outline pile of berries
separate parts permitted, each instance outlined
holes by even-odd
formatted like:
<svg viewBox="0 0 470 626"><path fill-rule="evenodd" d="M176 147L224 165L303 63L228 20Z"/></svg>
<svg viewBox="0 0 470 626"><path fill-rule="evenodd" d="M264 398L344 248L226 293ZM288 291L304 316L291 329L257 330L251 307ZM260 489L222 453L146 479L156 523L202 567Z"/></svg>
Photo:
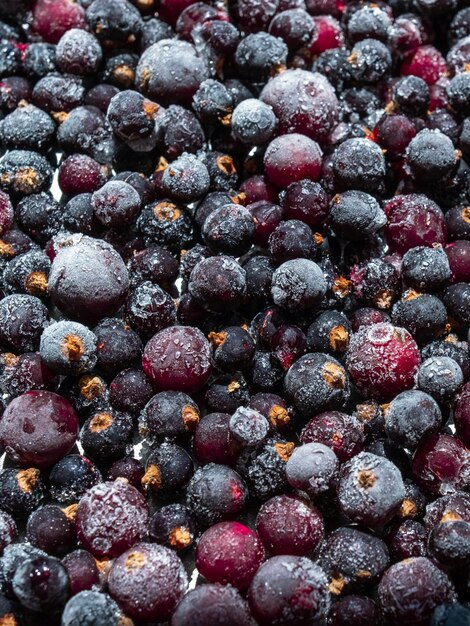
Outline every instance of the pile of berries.
<svg viewBox="0 0 470 626"><path fill-rule="evenodd" d="M462 626L470 624L470 10L463 0L0 0L0 453L0 626Z"/></svg>

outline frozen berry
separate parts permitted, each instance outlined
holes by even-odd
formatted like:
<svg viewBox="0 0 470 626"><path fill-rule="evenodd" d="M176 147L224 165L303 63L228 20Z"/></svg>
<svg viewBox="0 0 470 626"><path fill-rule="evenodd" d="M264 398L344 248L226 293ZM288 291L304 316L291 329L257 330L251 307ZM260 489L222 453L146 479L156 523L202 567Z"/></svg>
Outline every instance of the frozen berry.
<svg viewBox="0 0 470 626"><path fill-rule="evenodd" d="M240 589L247 589L254 575L264 560L264 548L257 534L249 528L238 522L221 522L206 530L198 541L196 552L196 566L200 574L210 582L228 583Z"/></svg>

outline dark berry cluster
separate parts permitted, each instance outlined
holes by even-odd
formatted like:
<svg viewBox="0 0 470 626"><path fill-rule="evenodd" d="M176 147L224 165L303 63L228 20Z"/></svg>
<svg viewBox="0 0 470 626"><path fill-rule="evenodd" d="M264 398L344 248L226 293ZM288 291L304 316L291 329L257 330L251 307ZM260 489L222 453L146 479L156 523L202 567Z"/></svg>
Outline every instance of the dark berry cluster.
<svg viewBox="0 0 470 626"><path fill-rule="evenodd" d="M0 0L0 473L0 626L469 626L470 613L470 8L461 0Z"/></svg>

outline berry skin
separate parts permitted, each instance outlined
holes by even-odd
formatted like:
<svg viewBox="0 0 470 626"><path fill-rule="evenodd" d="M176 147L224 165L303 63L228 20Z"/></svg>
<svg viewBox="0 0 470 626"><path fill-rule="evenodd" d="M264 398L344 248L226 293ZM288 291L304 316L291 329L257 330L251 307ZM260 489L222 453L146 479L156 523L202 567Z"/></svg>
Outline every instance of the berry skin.
<svg viewBox="0 0 470 626"><path fill-rule="evenodd" d="M457 567L467 565L470 561L469 541L470 529L470 524L464 521L456 520L441 523L434 527L429 536L428 546L430 555L445 567Z"/></svg>
<svg viewBox="0 0 470 626"><path fill-rule="evenodd" d="M196 459L202 464L211 463L216 463L230 466L234 464L239 452L239 446L230 431L229 424L231 417L229 414L221 413L211 413L204 416L197 425L194 433L193 444L193 448Z"/></svg>
<svg viewBox="0 0 470 626"><path fill-rule="evenodd" d="M30 464L39 467L49 467L53 465L67 454L75 443L78 431L78 418L70 403L64 398L54 393L47 391L30 391L12 400L3 415L0 424L0 440L7 452L8 456L21 464L26 465Z"/></svg>
<svg viewBox="0 0 470 626"><path fill-rule="evenodd" d="M230 117L233 110L233 100L231 94L223 84L215 80L209 79L202 83L193 98L193 108L201 121L208 125L215 125L219 123L225 125L230 121Z"/></svg>
<svg viewBox="0 0 470 626"><path fill-rule="evenodd" d="M333 358L321 353L312 353L303 356L295 362L288 371L285 377L284 386L287 397L291 400L297 410L305 417L330 409L341 408L349 398L349 380L345 369Z"/></svg>
<svg viewBox="0 0 470 626"><path fill-rule="evenodd" d="M249 211L245 208L235 204L227 204L212 211L206 218L202 226L202 236L205 243L214 253L231 254L235 256L240 256L249 250L252 244L255 232L255 224L252 216Z"/></svg>
<svg viewBox="0 0 470 626"><path fill-rule="evenodd" d="M446 246L445 253L447 256L452 278L455 282L468 282L470 275L469 271L470 267L469 260L470 245L468 241L464 240L460 241L456 241Z"/></svg>
<svg viewBox="0 0 470 626"><path fill-rule="evenodd" d="M443 420L439 406L431 396L419 390L410 390L401 393L395 397L386 409L385 431L390 440L400 446L407 448L415 448L424 436L438 430Z"/></svg>
<svg viewBox="0 0 470 626"><path fill-rule="evenodd" d="M26 531L26 535L28 540L31 544L53 556L61 557L71 551L75 546L76 536L73 524L68 518L66 513L56 505L47 505L37 509L29 516Z"/></svg>
<svg viewBox="0 0 470 626"><path fill-rule="evenodd" d="M121 371L113 380L110 384L109 391L109 400L112 406L118 410L124 412L129 413L133 415L142 410L153 394L153 388L148 378L141 369L128 368Z"/></svg>
<svg viewBox="0 0 470 626"><path fill-rule="evenodd" d="M14 542L17 537L18 533L18 529L16 524L14 520L11 515L4 511L0 511L0 553L3 554L4 549L9 545Z"/></svg>
<svg viewBox="0 0 470 626"><path fill-rule="evenodd" d="M458 160L453 143L447 136L438 131L422 130L411 141L407 149L406 158L407 165L415 179L420 182L433 182L441 180L449 176L457 168Z"/></svg>
<svg viewBox="0 0 470 626"><path fill-rule="evenodd" d="M329 535L322 545L319 556L319 562L329 578L329 591L336 596L365 590L374 586L380 578L389 564L389 556L387 547L383 540L370 534L360 531L356 528L340 527Z"/></svg>
<svg viewBox="0 0 470 626"><path fill-rule="evenodd" d="M443 334L447 320L447 312L445 306L439 298L430 294L419 294L411 290L405 292L401 300L395 303L392 309L391 320L397 326L406 328L417 342L422 343Z"/></svg>
<svg viewBox="0 0 470 626"><path fill-rule="evenodd" d="M357 626L372 626L380 621L380 613L378 607L370 598L363 596L350 595L339 599L332 607L328 616L328 626L347 626L352 622Z"/></svg>
<svg viewBox="0 0 470 626"><path fill-rule="evenodd" d="M127 480L129 484L130 484L137 489L141 489L141 481L145 472L143 465L141 461L131 456L127 456L117 460L111 465L106 475L106 479L111 482L120 479Z"/></svg>
<svg viewBox="0 0 470 626"><path fill-rule="evenodd" d="M271 346L273 355L286 372L295 360L304 354L307 349L307 339L301 329L296 326L290 325L284 325L279 328L272 337Z"/></svg>
<svg viewBox="0 0 470 626"><path fill-rule="evenodd" d="M325 311L316 318L309 327L307 333L307 341L310 349L331 353L337 355L345 352L348 346L351 333L351 327L346 317L343 313L336 311Z"/></svg>
<svg viewBox="0 0 470 626"><path fill-rule="evenodd" d="M404 484L399 470L392 462L387 459L368 452L362 452L342 466L337 493L342 512L353 521L373 527L381 526L391 519L398 510L405 496Z"/></svg>
<svg viewBox="0 0 470 626"><path fill-rule="evenodd" d="M279 437L275 437L267 440L262 446L253 450L249 449L245 449L238 459L237 464L237 468L243 477L247 480L250 494L261 500L265 500L285 491L287 487L287 482L285 472L285 466L294 448L294 444Z"/></svg>
<svg viewBox="0 0 470 626"><path fill-rule="evenodd" d="M46 41L50 43L56 44L64 33L71 28L85 28L85 13L84 9L80 4L63 0L56 0L51 2L50 0L39 0L34 4L32 28L37 33Z"/></svg>
<svg viewBox="0 0 470 626"><path fill-rule="evenodd" d="M235 326L229 327L219 332L211 332L208 337L214 348L214 352L213 356L215 365L223 371L230 372L244 370L251 364L255 349L254 341L251 336L244 328Z"/></svg>
<svg viewBox="0 0 470 626"><path fill-rule="evenodd" d="M269 251L274 261L280 263L301 258L314 259L317 252L317 245L310 227L303 222L298 220L286 220L277 225L268 238L268 243Z"/></svg>
<svg viewBox="0 0 470 626"><path fill-rule="evenodd" d="M111 245L103 241L83 236L72 246L62 248L54 258L49 279L49 289L52 300L62 311L80 320L93 323L115 312L123 302L128 288L128 272L121 258Z"/></svg>
<svg viewBox="0 0 470 626"><path fill-rule="evenodd" d="M14 215L14 211L9 197L5 192L0 192L0 235L2 236L12 227L13 223Z"/></svg>
<svg viewBox="0 0 470 626"><path fill-rule="evenodd" d="M142 26L142 19L136 7L126 0L116 0L112 7L104 0L94 0L88 7L86 11L86 21L91 31L98 37L103 40L117 44L133 43L140 34Z"/></svg>
<svg viewBox="0 0 470 626"><path fill-rule="evenodd" d="M159 387L192 393L200 389L207 381L211 373L210 352L210 347L209 343L198 329L190 327L174 326L157 333L146 345L143 354L143 369L152 382Z"/></svg>
<svg viewBox="0 0 470 626"><path fill-rule="evenodd" d="M305 179L316 181L321 173L322 151L316 142L301 134L293 133L283 135L272 140L267 149L264 158L264 165L267 177L274 184L280 187L285 187L292 183Z"/></svg>
<svg viewBox="0 0 470 626"><path fill-rule="evenodd" d="M411 116L419 116L425 114L429 106L430 96L428 87L426 83L423 79L416 76L408 76L399 80L395 88L394 95L394 100L403 114Z"/></svg>
<svg viewBox="0 0 470 626"><path fill-rule="evenodd" d="M141 203L141 198L137 191L128 183L121 181L109 181L96 191L93 194L91 202L95 217L104 227L123 227L129 225L136 218L140 211Z"/></svg>
<svg viewBox="0 0 470 626"><path fill-rule="evenodd" d="M202 526L207 526L236 517L244 507L247 497L247 489L243 480L237 473L226 466L210 463L196 471L187 488L187 503Z"/></svg>
<svg viewBox="0 0 470 626"><path fill-rule="evenodd" d="M409 558L422 556L426 556L428 552L427 545L427 532L422 524L412 519L406 519L397 525L394 525L387 536L387 542L393 562L400 561Z"/></svg>
<svg viewBox="0 0 470 626"><path fill-rule="evenodd" d="M168 293L158 285L153 284L149 281L145 281L140 284L129 292L126 304L127 319L132 328L143 335L151 336L164 328L172 325L176 320L176 309L174 301Z"/></svg>
<svg viewBox="0 0 470 626"><path fill-rule="evenodd" d="M158 496L165 497L169 497L174 493L181 491L184 486L188 483L194 472L193 462L188 453L182 448L172 443L166 442L152 449L146 463L146 471L141 481L142 487Z"/></svg>
<svg viewBox="0 0 470 626"><path fill-rule="evenodd" d="M102 483L91 488L79 501L76 516L77 533L80 542L95 556L101 557L105 556L114 557L121 554L145 536L148 517L147 505L143 496L133 487L121 481Z"/></svg>
<svg viewBox="0 0 470 626"><path fill-rule="evenodd" d="M239 140L250 145L261 145L266 143L272 139L277 122L276 117L270 106L257 99L250 98L239 103L233 111L231 119L231 126L233 135Z"/></svg>
<svg viewBox="0 0 470 626"><path fill-rule="evenodd" d="M419 291L433 292L438 291L444 287L451 277L451 268L445 251L440 247L431 248L418 246L407 251L403 256L401 271L402 277L408 286Z"/></svg>
<svg viewBox="0 0 470 626"><path fill-rule="evenodd" d="M460 394L457 397L454 407L454 421L457 435L467 447L470 445L470 415L469 404L470 398L469 396L470 386L467 382L461 390Z"/></svg>
<svg viewBox="0 0 470 626"><path fill-rule="evenodd" d="M86 455L102 466L118 459L126 455L129 451L131 442L133 421L130 415L116 411L104 405L91 412L90 416L84 424L80 434L80 442Z"/></svg>
<svg viewBox="0 0 470 626"><path fill-rule="evenodd" d="M164 620L169 617L184 594L188 585L187 576L183 565L178 556L172 551L160 545L147 543L136 543L133 547L122 554L112 564L108 577L108 586L110 594L124 611L127 616L145 623Z"/></svg>
<svg viewBox="0 0 470 626"><path fill-rule="evenodd" d="M458 491L441 496L426 506L426 512L424 516L424 523L427 531L429 532L440 523L454 520L463 520L467 522L470 520L470 499L467 493L461 491Z"/></svg>
<svg viewBox="0 0 470 626"><path fill-rule="evenodd" d="M136 84L139 90L150 98L163 105L176 103L183 104L190 104L193 97L202 82L209 77L208 69L204 60L196 56L195 48L189 42L166 39L149 46L143 53L136 68ZM175 81L174 76L185 76L185 81Z"/></svg>
<svg viewBox="0 0 470 626"><path fill-rule="evenodd" d="M326 576L323 570L306 557L290 556L276 556L267 560L260 568L252 581L248 593L248 600L253 616L261 626L273 624L284 626L295 623L301 625L321 623L328 611L330 602Z"/></svg>
<svg viewBox="0 0 470 626"><path fill-rule="evenodd" d="M442 211L437 204L424 195L420 194L397 195L384 204L384 211L388 220L384 230L385 237L392 251L402 254L417 246L431 247L435 244L445 245L447 238L447 229Z"/></svg>
<svg viewBox="0 0 470 626"><path fill-rule="evenodd" d="M238 307L242 304L246 289L246 272L234 258L223 255L203 259L197 263L191 273L188 286L188 291L198 304L209 310L221 312Z"/></svg>
<svg viewBox="0 0 470 626"><path fill-rule="evenodd" d="M304 222L313 229L319 228L323 225L328 214L329 208L328 196L319 183L316 183L307 179L296 182L288 186L282 199L282 206L284 213L285 219L296 219Z"/></svg>
<svg viewBox="0 0 470 626"><path fill-rule="evenodd" d="M246 602L236 590L229 585L211 584L203 584L187 592L176 608L171 621L172 626L205 626L209 624L213 626L255 626Z"/></svg>
<svg viewBox="0 0 470 626"><path fill-rule="evenodd" d="M6 267L3 276L5 283L5 288L10 292L26 293L43 299L47 293L47 282L51 264L47 256L43 253L36 250L31 250L13 258Z"/></svg>
<svg viewBox="0 0 470 626"><path fill-rule="evenodd" d="M316 263L307 259L296 259L286 262L276 269L273 275L271 292L274 303L290 311L311 309L317 305L326 293L327 287L326 281L320 268Z"/></svg>
<svg viewBox="0 0 470 626"><path fill-rule="evenodd" d="M285 67L288 50L286 45L280 38L271 36L269 33L261 33L250 34L241 40L237 48L234 59L238 70L241 75L246 77L255 75L261 79L273 74L281 67Z"/></svg>
<svg viewBox="0 0 470 626"><path fill-rule="evenodd" d="M329 491L333 485L339 466L339 461L332 449L321 443L306 443L295 449L287 462L286 469L287 480L292 487L298 490L306 492L312 499L320 494Z"/></svg>
<svg viewBox="0 0 470 626"><path fill-rule="evenodd" d="M52 370L61 374L79 374L91 370L96 363L96 336L86 327L81 324L73 322L61 321L47 327L42 334L39 352L44 363Z"/></svg>
<svg viewBox="0 0 470 626"><path fill-rule="evenodd" d="M60 206L58 202L54 200L51 194L46 192L34 193L24 198L18 203L16 211L16 218L23 230L31 236L37 243L44 244L51 237L57 234L60 224Z"/></svg>
<svg viewBox="0 0 470 626"><path fill-rule="evenodd" d="M142 344L138 335L130 327L121 320L117 318L105 318L92 330L97 339L96 344L97 363L101 371L106 375L111 375L116 374L138 361L141 356L142 350Z"/></svg>
<svg viewBox="0 0 470 626"><path fill-rule="evenodd" d="M108 595L95 590L84 590L71 597L65 606L62 616L62 622L63 626L75 626L78 620L82 626L119 626L119 622L125 619L117 603Z"/></svg>
<svg viewBox="0 0 470 626"><path fill-rule="evenodd" d="M333 168L336 184L342 189L357 189L365 192L376 193L383 188L383 182L385 175L385 161L380 147L376 144L366 139L358 138L352 138L345 141L338 146L333 155Z"/></svg>
<svg viewBox="0 0 470 626"><path fill-rule="evenodd" d="M15 197L20 199L31 194L36 194L49 189L52 181L52 168L49 162L42 156L36 152L29 150L21 150L15 149L9 151L2 159L0 163L0 183L2 190L11 194Z"/></svg>
<svg viewBox="0 0 470 626"><path fill-rule="evenodd" d="M470 481L470 462L467 451L463 443L456 437L446 434L437 433L430 435L422 440L415 451L412 463L412 469L415 480L428 494L441 495L450 494L458 490L466 488Z"/></svg>
<svg viewBox="0 0 470 626"><path fill-rule="evenodd" d="M68 553L62 560L62 563L66 569L69 576L70 584L70 594L75 595L83 591L91 589L95 586L99 585L99 571L94 557L88 552L82 549L78 549Z"/></svg>
<svg viewBox="0 0 470 626"><path fill-rule="evenodd" d="M140 416L139 426L142 433L151 440L172 439L186 437L197 427L200 417L200 413L196 404L189 396L182 392L176 391L164 391L154 395L145 406Z"/></svg>
<svg viewBox="0 0 470 626"><path fill-rule="evenodd" d="M194 543L197 528L195 520L192 514L188 508L179 504L170 504L160 508L149 521L149 536L156 542L167 547L179 551L189 548Z"/></svg>
<svg viewBox="0 0 470 626"><path fill-rule="evenodd" d="M96 38L91 34L81 29L71 29L64 33L58 42L56 50L56 60L58 67L62 72L79 75L87 75L95 73L101 63L102 57L102 50L100 45Z"/></svg>
<svg viewBox="0 0 470 626"><path fill-rule="evenodd" d="M336 123L339 111L339 105L334 90L326 78L318 73L312 73L298 69L289 69L273 77L265 86L261 93L260 100L271 106L278 120L278 130L279 134L290 133L302 133L321 144L326 140Z"/></svg>
<svg viewBox="0 0 470 626"><path fill-rule="evenodd" d="M14 593L23 606L33 611L48 612L54 612L61 608L66 602L69 591L69 579L66 569L57 558L49 556L39 556L25 561L16 569L12 583Z"/></svg>
<svg viewBox="0 0 470 626"><path fill-rule="evenodd" d="M196 566L200 574L212 583L230 584L239 589L247 589L256 572L264 560L264 549L260 539L256 533L239 522L221 522L206 530L198 541L196 552Z"/></svg>
<svg viewBox="0 0 470 626"><path fill-rule="evenodd" d="M243 447L258 447L266 438L270 429L270 425L266 417L257 411L249 408L239 407L231 417L229 423L229 427L230 435Z"/></svg>
<svg viewBox="0 0 470 626"><path fill-rule="evenodd" d="M44 111L34 105L22 103L1 122L0 129L0 135L2 142L6 148L12 149L33 150L40 153L46 153L51 147L53 143L56 129L56 126L52 118Z"/></svg>
<svg viewBox="0 0 470 626"><path fill-rule="evenodd" d="M386 619L394 623L426 625L437 605L455 601L455 593L452 583L445 573L439 569L429 560L423 557L417 557L393 564L385 573L378 587L378 593L379 605Z"/></svg>
<svg viewBox="0 0 470 626"><path fill-rule="evenodd" d="M450 604L444 604L435 608L431 622L430 621L431 626L449 626L453 625L458 626L465 626L465 622L467 622L470 617L470 613L467 607L457 602Z"/></svg>
<svg viewBox="0 0 470 626"><path fill-rule="evenodd" d="M318 511L306 501L291 495L280 495L270 499L261 506L256 521L256 529L264 545L271 555L277 555L290 554L300 556L304 556L316 549L322 540L324 535L323 519Z"/></svg>
<svg viewBox="0 0 470 626"><path fill-rule="evenodd" d="M33 296L20 294L14 294L4 297L0 302L0 341L7 348L16 352L32 352L39 347L40 339L41 334L48 324L49 316L47 309L38 298Z"/></svg>
<svg viewBox="0 0 470 626"><path fill-rule="evenodd" d="M380 230L386 224L386 216L375 199L371 195L358 191L348 191L342 194L338 194L333 197L331 204L329 219L332 228L336 235L349 241L354 241L367 239Z"/></svg>
<svg viewBox="0 0 470 626"><path fill-rule="evenodd" d="M346 358L349 373L353 382L362 394L369 397L388 399L413 386L414 378L420 363L420 356L416 344L409 333L404 329L395 327L387 323L382 323L360 329L351 339Z"/></svg>
<svg viewBox="0 0 470 626"><path fill-rule="evenodd" d="M56 500L62 503L72 503L77 501L90 488L101 482L102 478L98 469L91 460L85 457L77 454L69 454L54 465L49 475L49 483L50 495Z"/></svg>
<svg viewBox="0 0 470 626"><path fill-rule="evenodd" d="M450 400L459 391L463 384L464 380L462 371L458 363L451 358L444 356L432 356L424 361L419 368L417 380L419 388L432 396L438 401L442 403Z"/></svg>

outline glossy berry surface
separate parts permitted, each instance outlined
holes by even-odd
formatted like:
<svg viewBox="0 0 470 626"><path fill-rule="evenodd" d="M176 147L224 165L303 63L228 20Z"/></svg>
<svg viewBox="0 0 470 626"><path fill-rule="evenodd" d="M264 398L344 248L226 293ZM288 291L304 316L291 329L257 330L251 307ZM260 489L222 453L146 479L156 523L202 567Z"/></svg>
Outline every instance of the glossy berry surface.
<svg viewBox="0 0 470 626"><path fill-rule="evenodd" d="M33 558L22 563L16 570L12 582L14 593L23 606L34 611L52 611L60 609L66 602L69 589L69 578L66 570L59 560L53 557L47 556Z"/></svg>
<svg viewBox="0 0 470 626"><path fill-rule="evenodd" d="M222 522L213 526L204 532L197 544L196 555L196 566L200 574L206 578L209 582L229 584L240 589L247 589L254 575L264 560L264 549L260 539L254 531L237 522Z"/></svg>
<svg viewBox="0 0 470 626"><path fill-rule="evenodd" d="M66 455L72 448L76 440L78 428L78 417L69 402L57 394L46 391L32 391L24 394L12 401L2 418L0 436L3 445L11 458L24 465L30 464L40 467L50 467Z"/></svg>
<svg viewBox="0 0 470 626"><path fill-rule="evenodd" d="M320 513L306 502L299 498L292 496L281 495L270 499L262 505L257 516L256 525L257 531L264 545L271 555L291 554L300 556L304 556L316 549L323 537L323 521Z"/></svg>
<svg viewBox="0 0 470 626"><path fill-rule="evenodd" d="M193 392L202 387L207 380L211 372L209 343L198 329L193 328L176 326L160 331L145 346L143 357L143 364L144 370L149 377L157 386L170 389Z"/></svg>

